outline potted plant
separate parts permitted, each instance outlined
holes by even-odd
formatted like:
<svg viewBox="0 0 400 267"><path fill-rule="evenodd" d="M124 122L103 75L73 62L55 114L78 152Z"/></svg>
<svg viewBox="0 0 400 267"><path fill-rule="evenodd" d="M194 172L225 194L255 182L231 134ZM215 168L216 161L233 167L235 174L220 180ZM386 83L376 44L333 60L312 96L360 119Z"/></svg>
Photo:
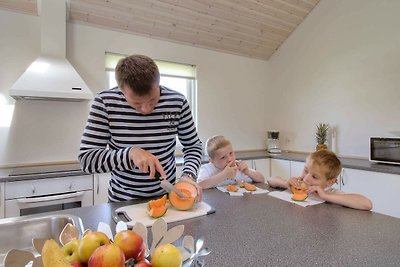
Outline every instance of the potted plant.
<svg viewBox="0 0 400 267"><path fill-rule="evenodd" d="M327 136L329 128L329 124L322 123L318 123L317 125L316 132L316 139L317 143L316 150L317 151L324 149L327 149L327 145L325 144L327 140Z"/></svg>

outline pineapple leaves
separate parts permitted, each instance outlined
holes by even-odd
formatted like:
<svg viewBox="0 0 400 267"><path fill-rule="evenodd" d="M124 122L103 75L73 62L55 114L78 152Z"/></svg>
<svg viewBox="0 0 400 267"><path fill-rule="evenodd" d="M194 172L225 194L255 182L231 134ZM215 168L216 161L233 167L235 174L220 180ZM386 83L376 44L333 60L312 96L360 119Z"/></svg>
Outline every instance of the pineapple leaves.
<svg viewBox="0 0 400 267"><path fill-rule="evenodd" d="M325 123L318 123L316 126L316 135L315 133L317 143L320 144L325 144L325 143L327 140L327 136L329 128L329 124Z"/></svg>

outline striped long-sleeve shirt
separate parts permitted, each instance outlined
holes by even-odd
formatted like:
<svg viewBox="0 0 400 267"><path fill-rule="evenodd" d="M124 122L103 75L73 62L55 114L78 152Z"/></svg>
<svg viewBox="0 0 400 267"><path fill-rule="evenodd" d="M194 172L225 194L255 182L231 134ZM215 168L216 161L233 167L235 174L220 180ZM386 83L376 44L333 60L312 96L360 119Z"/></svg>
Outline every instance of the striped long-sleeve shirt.
<svg viewBox="0 0 400 267"><path fill-rule="evenodd" d="M88 173L100 173L111 172L111 178L108 193L110 201L118 201L157 196L165 193L157 179L149 179L149 175L140 171L129 158L130 147L139 147L155 155L159 160L165 171L170 182L175 184L176 168L175 157L176 135L183 146L184 162L183 171L189 173L196 177L201 162L202 152L202 144L198 136L197 132L188 102L182 94L160 85L160 98L152 113L144 115L138 112L128 104L119 88L114 88L100 92L95 98L90 111L87 123L81 141L79 159L82 170Z"/></svg>

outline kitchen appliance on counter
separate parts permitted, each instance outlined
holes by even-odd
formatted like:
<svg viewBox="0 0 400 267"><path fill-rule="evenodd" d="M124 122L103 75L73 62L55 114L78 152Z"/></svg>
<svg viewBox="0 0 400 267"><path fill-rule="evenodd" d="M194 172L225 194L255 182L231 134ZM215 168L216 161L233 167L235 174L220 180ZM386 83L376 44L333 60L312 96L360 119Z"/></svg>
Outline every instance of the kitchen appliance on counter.
<svg viewBox="0 0 400 267"><path fill-rule="evenodd" d="M370 149L369 160L373 162L383 163L390 164L395 164L400 165L400 137L370 137Z"/></svg>
<svg viewBox="0 0 400 267"><path fill-rule="evenodd" d="M279 131L277 130L269 130L271 131L267 131L267 151L270 153L278 154L281 153L280 145L279 140Z"/></svg>

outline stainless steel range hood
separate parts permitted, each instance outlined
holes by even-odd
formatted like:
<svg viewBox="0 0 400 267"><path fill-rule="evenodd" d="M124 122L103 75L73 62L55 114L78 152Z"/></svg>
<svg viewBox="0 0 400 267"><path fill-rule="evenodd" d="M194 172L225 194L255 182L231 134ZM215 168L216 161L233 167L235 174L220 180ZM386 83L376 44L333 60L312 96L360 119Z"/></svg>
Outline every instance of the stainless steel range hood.
<svg viewBox="0 0 400 267"><path fill-rule="evenodd" d="M67 101L83 101L93 99L93 94L78 73L66 58L66 28L67 14L69 3L64 0L38 0L38 12L40 16L41 24L41 54L28 68L9 90L10 95L17 100L22 99L56 100Z"/></svg>

